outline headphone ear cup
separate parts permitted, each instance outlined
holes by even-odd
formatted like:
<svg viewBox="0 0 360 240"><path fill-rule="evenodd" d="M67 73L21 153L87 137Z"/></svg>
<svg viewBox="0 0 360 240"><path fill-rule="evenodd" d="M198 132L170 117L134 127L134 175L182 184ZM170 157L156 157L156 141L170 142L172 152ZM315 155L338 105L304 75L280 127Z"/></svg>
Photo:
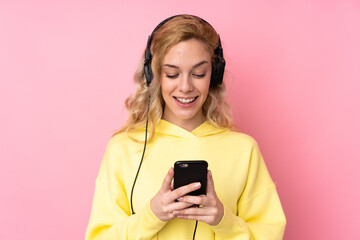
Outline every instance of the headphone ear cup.
<svg viewBox="0 0 360 240"><path fill-rule="evenodd" d="M214 86L222 84L223 80L223 77L225 68L225 64L226 64L224 59L219 57L220 58L216 58L215 62L212 69L211 84L211 86Z"/></svg>
<svg viewBox="0 0 360 240"><path fill-rule="evenodd" d="M151 66L151 61L147 61L149 62L144 63L144 72L146 80L147 86L149 86L153 78L153 74Z"/></svg>
<svg viewBox="0 0 360 240"><path fill-rule="evenodd" d="M152 58L152 56L150 52L151 36L149 36L149 37L146 50L145 51L144 68L144 72L146 80L147 86L149 86L153 78L153 74L151 66Z"/></svg>

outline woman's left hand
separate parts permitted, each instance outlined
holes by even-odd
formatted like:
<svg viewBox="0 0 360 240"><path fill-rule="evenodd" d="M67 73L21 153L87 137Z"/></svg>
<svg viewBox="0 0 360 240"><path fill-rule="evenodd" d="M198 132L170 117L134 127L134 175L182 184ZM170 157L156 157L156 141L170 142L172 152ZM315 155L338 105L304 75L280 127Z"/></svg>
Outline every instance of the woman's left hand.
<svg viewBox="0 0 360 240"><path fill-rule="evenodd" d="M182 197L177 200L183 202L199 205L201 207L192 207L172 212L173 214L182 219L187 219L198 220L206 223L213 226L218 224L221 220L224 213L224 209L223 205L217 196L214 188L214 184L211 172L208 169L207 178L207 195L194 196L188 195Z"/></svg>

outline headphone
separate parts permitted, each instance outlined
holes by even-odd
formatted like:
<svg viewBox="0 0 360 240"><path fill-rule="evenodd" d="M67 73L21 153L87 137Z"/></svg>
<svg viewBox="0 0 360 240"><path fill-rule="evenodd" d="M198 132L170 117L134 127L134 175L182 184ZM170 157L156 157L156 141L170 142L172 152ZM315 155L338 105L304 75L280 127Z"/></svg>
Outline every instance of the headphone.
<svg viewBox="0 0 360 240"><path fill-rule="evenodd" d="M222 84L225 67L226 63L224 58L223 57L223 50L221 44L220 35L219 38L218 45L214 51L215 56L215 60L213 64L212 65L212 72L211 77L210 86L214 86ZM150 47L152 42L153 36L157 29L159 28L167 22L172 19L176 17L182 16L186 18L186 15L175 15L164 20L159 24L156 27L148 38L147 45L146 45L144 65L144 70L147 86L150 86L151 82L153 78L153 72L151 67L152 57L150 50ZM195 17L200 19L211 27L213 28L208 22L203 19L193 15L187 15L190 16Z"/></svg>

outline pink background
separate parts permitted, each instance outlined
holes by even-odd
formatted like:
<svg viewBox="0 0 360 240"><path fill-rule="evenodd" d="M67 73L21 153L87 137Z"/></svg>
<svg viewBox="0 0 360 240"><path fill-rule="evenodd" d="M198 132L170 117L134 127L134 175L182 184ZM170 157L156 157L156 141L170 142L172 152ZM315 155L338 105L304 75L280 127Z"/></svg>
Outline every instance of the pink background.
<svg viewBox="0 0 360 240"><path fill-rule="evenodd" d="M147 37L159 22L169 16L180 13L189 13L198 15L209 21L220 33L227 62L226 82L228 87L228 99L231 103L238 128L257 139L280 196L288 222L285 234L285 240L330 239L360 239L359 222L359 178L360 66L360 5L359 1L213 1L149 1L126 3L122 1L20 1L0 0L0 49L1 113L0 198L0 239L83 239L91 208L95 180L106 145L111 135L127 117L123 106L124 99L133 91L132 77L146 43Z"/></svg>

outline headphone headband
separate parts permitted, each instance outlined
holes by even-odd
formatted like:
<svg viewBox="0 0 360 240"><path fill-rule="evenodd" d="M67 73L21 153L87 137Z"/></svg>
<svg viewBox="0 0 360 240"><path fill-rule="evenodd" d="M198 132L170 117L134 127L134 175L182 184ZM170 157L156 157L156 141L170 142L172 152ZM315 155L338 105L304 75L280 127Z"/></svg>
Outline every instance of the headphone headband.
<svg viewBox="0 0 360 240"><path fill-rule="evenodd" d="M210 86L214 86L222 84L223 77L226 63L224 58L223 57L223 50L221 44L220 35L217 48L214 51L215 56L215 61L212 66L212 70L211 81ZM153 78L153 72L151 67L152 57L150 49L154 33L163 25L167 22L176 17L181 16L185 16L183 15L176 15L168 18L159 23L148 38L148 39L145 52L144 69L146 81L148 87L150 85ZM211 27L213 28L208 22L201 18L193 15L189 15L187 16L192 16L200 19Z"/></svg>

